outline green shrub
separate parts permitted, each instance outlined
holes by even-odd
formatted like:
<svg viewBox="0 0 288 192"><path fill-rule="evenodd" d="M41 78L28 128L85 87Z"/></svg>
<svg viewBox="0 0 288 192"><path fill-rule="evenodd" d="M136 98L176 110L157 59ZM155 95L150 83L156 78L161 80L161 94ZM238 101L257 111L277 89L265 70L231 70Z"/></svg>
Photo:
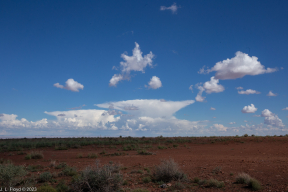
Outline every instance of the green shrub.
<svg viewBox="0 0 288 192"><path fill-rule="evenodd" d="M43 151L31 151L30 153L25 156L25 159L29 160L30 159L40 159L44 158L44 156L42 152Z"/></svg>
<svg viewBox="0 0 288 192"><path fill-rule="evenodd" d="M174 188L180 190L185 188L185 187L182 183L178 182L176 184L175 182Z"/></svg>
<svg viewBox="0 0 288 192"><path fill-rule="evenodd" d="M47 182L51 180L52 178L52 174L49 172L45 172L39 175L39 182Z"/></svg>
<svg viewBox="0 0 288 192"><path fill-rule="evenodd" d="M0 160L0 164L12 164L12 161L8 159L5 159L1 158Z"/></svg>
<svg viewBox="0 0 288 192"><path fill-rule="evenodd" d="M64 180L61 180L56 187L57 192L65 192L69 191L69 187L66 185Z"/></svg>
<svg viewBox="0 0 288 192"><path fill-rule="evenodd" d="M211 179L207 181L207 183L206 187L210 188L214 187L217 188L221 188L225 186L223 181L219 181L215 179Z"/></svg>
<svg viewBox="0 0 288 192"><path fill-rule="evenodd" d="M178 144L173 144L173 147L176 148L178 147Z"/></svg>
<svg viewBox="0 0 288 192"><path fill-rule="evenodd" d="M150 173L150 169L148 168L144 168L145 171L146 169L147 173Z"/></svg>
<svg viewBox="0 0 288 192"><path fill-rule="evenodd" d="M154 153L149 152L144 149L140 150L138 150L138 154L143 155L152 155Z"/></svg>
<svg viewBox="0 0 288 192"><path fill-rule="evenodd" d="M262 189L261 188L261 183L257 180L253 178L251 179L250 180L248 184L248 187L255 191Z"/></svg>
<svg viewBox="0 0 288 192"><path fill-rule="evenodd" d="M220 166L215 167L212 171L212 173L217 174L221 171L222 167Z"/></svg>
<svg viewBox="0 0 288 192"><path fill-rule="evenodd" d="M106 154L106 151L104 150L98 154L102 155Z"/></svg>
<svg viewBox="0 0 288 192"><path fill-rule="evenodd" d="M80 176L74 179L74 183L71 185L72 191L100 191L111 192L118 191L120 188L123 182L122 176L119 171L120 167L117 165L113 164L113 165L109 164L102 167L101 168L97 160L96 163L96 167L87 167L86 169L82 171Z"/></svg>
<svg viewBox="0 0 288 192"><path fill-rule="evenodd" d="M82 153L81 153L77 155L78 158L82 158L83 157Z"/></svg>
<svg viewBox="0 0 288 192"><path fill-rule="evenodd" d="M0 186L13 187L18 184L22 181L27 172L25 170L23 166L16 166L12 164L0 164Z"/></svg>
<svg viewBox="0 0 288 192"><path fill-rule="evenodd" d="M236 183L241 184L248 184L251 179L251 176L245 173L239 173L237 177L236 178Z"/></svg>
<svg viewBox="0 0 288 192"><path fill-rule="evenodd" d="M55 150L68 150L68 147L64 144L59 144L61 145L56 145L55 148Z"/></svg>
<svg viewBox="0 0 288 192"><path fill-rule="evenodd" d="M49 185L44 185L42 186L38 188L37 187L37 192L56 192L58 191L51 186Z"/></svg>
<svg viewBox="0 0 288 192"><path fill-rule="evenodd" d="M199 183L200 179L197 177L196 176L193 180L194 183Z"/></svg>
<svg viewBox="0 0 288 192"><path fill-rule="evenodd" d="M124 180L122 184L123 185L128 185L128 181L126 180Z"/></svg>
<svg viewBox="0 0 288 192"><path fill-rule="evenodd" d="M62 171L62 173L66 176L72 176L77 175L77 172L75 168L71 167L67 167L69 166L65 167Z"/></svg>
<svg viewBox="0 0 288 192"><path fill-rule="evenodd" d="M89 153L87 157L90 158L97 158L97 154L93 153L90 153L90 155Z"/></svg>
<svg viewBox="0 0 288 192"><path fill-rule="evenodd" d="M153 175L155 180L157 181L161 181L168 182L172 180L178 180L185 179L186 177L186 176L179 168L177 163L175 163L173 159L169 159L169 160L162 161L162 162L160 165L156 166Z"/></svg>
<svg viewBox="0 0 288 192"><path fill-rule="evenodd" d="M143 183L147 183L151 182L151 178L149 177L145 177L142 179Z"/></svg>
<svg viewBox="0 0 288 192"><path fill-rule="evenodd" d="M248 134L244 134L243 137L248 137Z"/></svg>
<svg viewBox="0 0 288 192"><path fill-rule="evenodd" d="M158 146L158 149L167 149L167 147L165 146Z"/></svg>
<svg viewBox="0 0 288 192"><path fill-rule="evenodd" d="M43 170L44 167L40 165L30 165L26 167L26 170L30 172L35 172Z"/></svg>
<svg viewBox="0 0 288 192"><path fill-rule="evenodd" d="M67 167L67 164L64 162L62 162L58 164L55 168L55 169L59 169Z"/></svg>
<svg viewBox="0 0 288 192"><path fill-rule="evenodd" d="M248 188L250 188L255 191L256 191L261 189L261 183L257 180L254 178L253 178L249 175L245 173L240 173L236 178L236 183L243 184L247 184L248 186Z"/></svg>

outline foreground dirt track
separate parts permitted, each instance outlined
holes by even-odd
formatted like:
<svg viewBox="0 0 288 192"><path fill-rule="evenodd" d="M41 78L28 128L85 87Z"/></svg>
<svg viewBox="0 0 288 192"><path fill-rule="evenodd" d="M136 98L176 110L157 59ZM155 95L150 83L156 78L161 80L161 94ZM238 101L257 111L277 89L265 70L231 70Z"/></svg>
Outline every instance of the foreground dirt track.
<svg viewBox="0 0 288 192"><path fill-rule="evenodd" d="M0 152L0 158L9 159L16 165L42 165L46 167L43 171L57 172L57 170L48 167L51 160L56 160L56 162L65 162L70 166L76 167L79 172L88 166L95 164L95 159L87 158L87 154L92 153L96 153L101 164L107 164L111 161L118 163L127 168L120 171L129 184L122 187L125 189L144 188L153 191L165 191L170 189L161 189L158 184L151 182L146 184L142 183L142 178L148 174L143 168L149 168L153 173L153 167L161 163L161 160L172 158L177 162L180 168L187 174L189 179L197 177L201 179L208 179L212 178L225 182L225 187L220 189L212 188L203 188L191 183L183 183L186 187L180 191L252 191L241 184L235 184L235 178L238 173L244 172L260 181L262 185L262 191L287 191L288 187L288 137L243 137L232 140L220 141L214 140L210 138L195 138L191 143L178 143L178 147L171 144L159 144L168 148L166 149L159 149L157 144L153 144L151 148L147 148L147 151L152 152L154 155L139 155L136 150L127 151L123 151L123 145L109 146L99 146L95 145L85 146L77 149L59 150L52 148L46 148L36 149L43 151L44 159L34 160L36 159L25 160L25 155L17 155L17 152ZM118 156L105 156L105 154L99 155L104 149L107 155L117 152L124 152L129 154ZM214 171L217 166L219 168L219 172ZM143 173L137 173L137 170L143 170ZM32 150L24 150L26 154ZM83 154L83 158L79 158L79 154ZM176 182L171 182L172 186Z"/></svg>

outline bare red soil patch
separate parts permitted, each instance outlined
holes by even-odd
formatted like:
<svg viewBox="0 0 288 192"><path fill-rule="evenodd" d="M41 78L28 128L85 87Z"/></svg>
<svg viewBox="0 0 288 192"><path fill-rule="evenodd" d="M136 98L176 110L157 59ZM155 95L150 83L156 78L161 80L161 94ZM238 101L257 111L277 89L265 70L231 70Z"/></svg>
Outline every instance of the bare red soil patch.
<svg viewBox="0 0 288 192"><path fill-rule="evenodd" d="M94 145L84 146L77 149L57 150L53 147L35 149L43 152L44 158L25 160L25 154L21 155L17 155L17 151L0 152L0 158L9 159L16 165L42 165L44 168L36 174L46 171L52 172L59 172L59 170L49 167L51 161L56 161L56 165L60 162L64 162L68 165L76 168L80 171L87 167L95 164L95 159L99 160L102 165L107 164L112 162L121 164L123 168L121 172L124 178L128 182L122 188L127 191L129 189L144 188L150 191L170 191L177 181L171 182L172 186L164 189L159 188L159 184L153 182L143 183L143 178L152 173L155 166L160 164L162 160L173 159L188 177L189 182L183 182L184 188L177 191L252 191L241 184L236 184L235 179L238 173L244 172L260 181L262 185L261 191L287 191L288 187L288 137L242 137L230 139L220 138L206 138L191 138L191 142L179 143L143 144L138 144L138 147L144 148L148 151L153 153L153 155L141 155L135 150L123 151L123 145ZM196 177L203 179L216 179L225 183L225 187L221 188L204 188L191 181ZM87 158L87 155L93 153L97 154L97 158ZM22 151L27 154L33 149L25 150ZM168 149L159 149L158 146L164 146ZM116 153L123 153L119 156L111 156ZM69 181L71 177L62 177ZM51 183L54 187L57 184ZM159 138L163 140L168 138Z"/></svg>

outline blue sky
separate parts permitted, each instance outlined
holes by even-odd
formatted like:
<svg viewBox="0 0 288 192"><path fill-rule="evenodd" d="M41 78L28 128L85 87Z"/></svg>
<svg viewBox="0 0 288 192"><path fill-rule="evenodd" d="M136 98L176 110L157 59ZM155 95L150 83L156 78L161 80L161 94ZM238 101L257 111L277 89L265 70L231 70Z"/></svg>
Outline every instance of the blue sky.
<svg viewBox="0 0 288 192"><path fill-rule="evenodd" d="M180 136L241 135L246 133L260 135L281 135L288 134L287 68L288 36L288 14L287 9L288 1L202 1L64 1L0 1L0 89L0 137L73 136L160 136Z"/></svg>

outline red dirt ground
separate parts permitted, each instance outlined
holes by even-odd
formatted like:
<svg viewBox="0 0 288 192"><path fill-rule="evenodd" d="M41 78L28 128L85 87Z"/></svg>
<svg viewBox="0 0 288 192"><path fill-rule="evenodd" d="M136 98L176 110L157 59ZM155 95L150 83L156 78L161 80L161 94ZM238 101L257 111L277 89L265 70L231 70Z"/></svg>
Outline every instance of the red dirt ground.
<svg viewBox="0 0 288 192"><path fill-rule="evenodd" d="M262 185L262 191L274 191L284 192L288 191L288 137L241 137L237 142L233 141L211 143L210 138L198 138L197 142L179 144L177 148L172 147L172 144L165 144L172 148L164 149L158 149L156 145L146 151L155 153L152 155L140 155L135 151L122 151L122 146L115 146L118 148L111 148L108 146L98 146L92 145L76 149L71 149L59 151L52 148L46 148L36 149L43 151L44 159L36 160L25 160L25 155L17 155L17 152L4 152L0 153L0 158L9 159L16 165L42 165L46 167L43 171L57 172L58 170L52 168L48 168L51 160L55 160L58 162L65 162L70 166L76 167L78 171L82 170L87 166L95 164L95 159L86 158L88 153L97 153L99 159L101 164L106 164L110 161L117 162L128 169L120 171L129 184L122 187L125 189L144 188L153 191L165 191L170 189L161 189L158 184L154 183L142 184L142 179L147 173L143 168L149 168L153 173L153 167L161 163L161 160L172 158L177 162L180 168L188 175L189 179L197 177L201 179L208 179L212 178L225 182L225 187L221 189L209 188L202 188L191 183L183 183L187 188L178 191L252 191L241 184L235 184L235 178L239 173L244 172L260 181ZM98 154L105 149L106 153L124 152L130 154L123 156L104 156ZM220 166L222 170L217 174L213 173L213 169ZM145 173L131 173L131 171L140 169ZM84 158L76 157L82 152ZM172 182L172 187L175 183L176 182ZM29 153L28 150L23 152ZM164 146L164 144L159 145Z"/></svg>

